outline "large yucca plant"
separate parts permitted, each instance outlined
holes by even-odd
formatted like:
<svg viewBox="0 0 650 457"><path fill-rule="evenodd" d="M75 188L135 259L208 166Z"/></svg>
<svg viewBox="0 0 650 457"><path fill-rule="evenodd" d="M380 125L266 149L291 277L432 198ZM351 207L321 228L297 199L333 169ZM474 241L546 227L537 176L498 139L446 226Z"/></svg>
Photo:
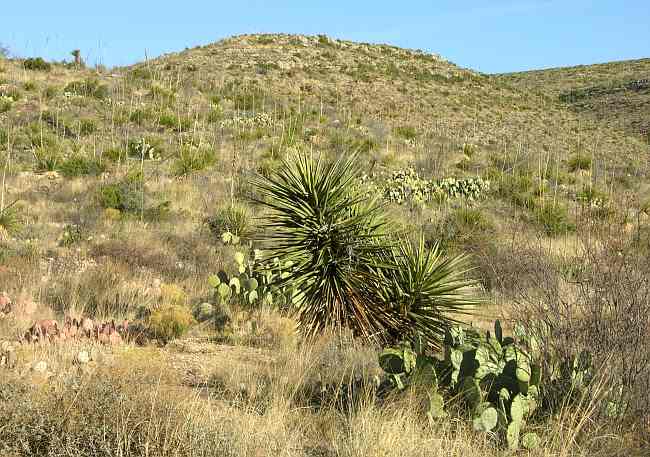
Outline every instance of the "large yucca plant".
<svg viewBox="0 0 650 457"><path fill-rule="evenodd" d="M347 327L358 335L385 341L413 337L415 331L424 335L434 347L443 334L445 327L456 321L444 313L461 311L474 302L464 295L470 283L461 279L465 271L464 258L443 259L438 251L426 253L423 246L414 250L405 242L394 243L381 206L357 186L361 171L353 155L329 162L304 155L298 155L286 160L270 177L259 177L255 182L261 198L256 201L270 210L263 223L265 236L262 241L269 260L277 257L293 263L293 270L278 282L279 287L288 283L297 291L294 303L300 325L306 334L315 334L327 327Z"/></svg>

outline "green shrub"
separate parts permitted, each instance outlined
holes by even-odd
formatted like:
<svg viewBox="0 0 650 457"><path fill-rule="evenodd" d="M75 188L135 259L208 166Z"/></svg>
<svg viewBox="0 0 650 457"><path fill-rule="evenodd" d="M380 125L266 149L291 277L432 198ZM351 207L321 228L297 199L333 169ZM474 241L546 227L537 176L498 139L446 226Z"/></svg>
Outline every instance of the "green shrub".
<svg viewBox="0 0 650 457"><path fill-rule="evenodd" d="M66 85L64 91L83 96L87 96L102 100L103 100L109 97L109 90L107 85L101 84L99 80L90 78L79 81L74 81Z"/></svg>
<svg viewBox="0 0 650 457"><path fill-rule="evenodd" d="M52 86L48 86L44 89L43 94L44 98L49 100L53 98L58 95L59 91L58 87Z"/></svg>
<svg viewBox="0 0 650 457"><path fill-rule="evenodd" d="M151 138L143 138L139 139L131 139L127 146L127 152L129 157L141 159L147 159L152 160L160 157L162 148L161 146L162 142L157 139Z"/></svg>
<svg viewBox="0 0 650 457"><path fill-rule="evenodd" d="M91 119L81 119L79 125L79 135L84 136L89 135L96 132L97 129L97 125L95 121Z"/></svg>
<svg viewBox="0 0 650 457"><path fill-rule="evenodd" d="M437 241L446 249L461 249L465 250L478 243L479 243L487 237L493 236L495 228L491 220L486 217L479 208L462 207L454 210L441 221L427 237L427 245L434 245Z"/></svg>
<svg viewBox="0 0 650 457"><path fill-rule="evenodd" d="M223 112L221 108L215 107L210 110L206 116L206 119L208 123L216 123L220 122L223 118Z"/></svg>
<svg viewBox="0 0 650 457"><path fill-rule="evenodd" d="M408 140L414 140L417 136L417 132L414 126L398 126L393 129L393 134L398 137Z"/></svg>
<svg viewBox="0 0 650 457"><path fill-rule="evenodd" d="M18 210L15 206L8 206L0 210L0 241L3 237L3 232L13 236L17 235L22 230L23 226L22 220L20 214Z"/></svg>
<svg viewBox="0 0 650 457"><path fill-rule="evenodd" d="M112 148L109 148L103 152L103 157L113 162L116 162L125 158L126 157L126 153L123 149L116 147Z"/></svg>
<svg viewBox="0 0 650 457"><path fill-rule="evenodd" d="M149 329L153 336L165 342L178 338L184 335L195 321L190 310L183 306L175 305L161 307L152 313L149 319Z"/></svg>
<svg viewBox="0 0 650 457"><path fill-rule="evenodd" d="M33 91L37 89L37 86L35 82L31 81L25 81L27 82L23 83L23 88L24 90L29 92Z"/></svg>
<svg viewBox="0 0 650 457"><path fill-rule="evenodd" d="M577 154L569 159L568 165L569 171L574 172L580 170L589 170L592 164L592 160L589 156Z"/></svg>
<svg viewBox="0 0 650 457"><path fill-rule="evenodd" d="M137 125L143 125L145 121L152 119L152 114L150 110L144 109L137 109L131 113L129 117L129 121Z"/></svg>
<svg viewBox="0 0 650 457"><path fill-rule="evenodd" d="M93 157L88 157L81 155L75 155L61 162L59 167L62 174L68 177L89 176L87 175L97 176L103 173L106 169L105 165L98 159Z"/></svg>
<svg viewBox="0 0 650 457"><path fill-rule="evenodd" d="M60 165L61 159L58 148L38 147L34 151L34 155L36 160L34 169L37 173L40 172L49 172L56 171Z"/></svg>
<svg viewBox="0 0 650 457"><path fill-rule="evenodd" d="M190 130L192 126L192 122L191 119L185 117L181 118L172 113L162 113L159 118L158 121L161 126L171 129L178 132L184 132Z"/></svg>
<svg viewBox="0 0 650 457"><path fill-rule="evenodd" d="M97 194L99 204L104 208L111 208L126 212L136 212L142 210L142 188L144 184L142 175L138 174L133 174L119 182L105 185L100 187Z"/></svg>
<svg viewBox="0 0 650 457"><path fill-rule="evenodd" d="M570 223L567 208L558 202L544 201L539 207L535 209L535 215L538 222L543 228L546 234L550 236L555 236L570 232L575 230L575 225Z"/></svg>
<svg viewBox="0 0 650 457"><path fill-rule="evenodd" d="M0 96L0 114L8 112L12 107L14 102L12 98L5 96Z"/></svg>
<svg viewBox="0 0 650 457"><path fill-rule="evenodd" d="M206 222L210 230L216 237L221 238L223 233L228 232L242 239L246 239L254 233L254 229L251 223L251 217L250 210L245 205L236 205L223 207L218 209L213 216L207 218Z"/></svg>
<svg viewBox="0 0 650 457"><path fill-rule="evenodd" d="M186 176L199 171L203 170L212 165L216 162L216 156L213 150L205 147L201 148L191 146L181 147L181 150L179 156L172 165L172 174L176 176Z"/></svg>
<svg viewBox="0 0 650 457"><path fill-rule="evenodd" d="M150 95L152 98L161 100L164 104L169 105L173 103L176 97L175 91L166 88L158 84L152 84L150 91Z"/></svg>
<svg viewBox="0 0 650 457"><path fill-rule="evenodd" d="M51 63L47 62L41 57L34 58L28 58L23 61L24 68L28 70L49 72L52 67Z"/></svg>

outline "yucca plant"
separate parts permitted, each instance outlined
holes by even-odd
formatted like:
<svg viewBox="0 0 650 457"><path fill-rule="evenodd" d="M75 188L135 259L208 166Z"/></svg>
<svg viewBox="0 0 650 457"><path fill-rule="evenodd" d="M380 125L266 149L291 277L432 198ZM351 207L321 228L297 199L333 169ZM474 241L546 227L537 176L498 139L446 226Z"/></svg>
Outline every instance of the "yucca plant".
<svg viewBox="0 0 650 457"><path fill-rule="evenodd" d="M19 213L13 206L18 201L14 201L13 203L3 208L0 204L0 239L4 238L3 237L3 233L12 236L17 234L21 231L22 225Z"/></svg>
<svg viewBox="0 0 650 457"><path fill-rule="evenodd" d="M431 248L426 247L423 234L416 243L402 237L391 252L391 260L384 262L393 266L382 271L384 279L381 286L381 294L384 301L390 305L390 330L392 339L409 339L416 342L421 336L431 349L439 349L447 328L461 323L458 318L472 313L482 301L474 294L479 281L469 279L469 273L472 269L468 256L463 254L452 256L443 254L438 243Z"/></svg>
<svg viewBox="0 0 650 457"><path fill-rule="evenodd" d="M379 205L354 187L360 172L353 156L328 163L320 158L314 160L303 154L284 161L278 169L268 177L259 177L255 183L262 198L256 201L272 210L264 225L266 236L262 241L269 259L277 257L293 263L293 271L280 281L298 291L293 301L297 308L298 320L305 334L315 334L330 326L342 326L350 328L357 334L369 337L384 330L385 306L370 289L378 268L376 252L388 249L386 224Z"/></svg>
<svg viewBox="0 0 650 457"><path fill-rule="evenodd" d="M293 269L280 279L276 286L290 285L296 292L293 301L299 323L305 334L313 335L328 327L347 327L357 335L383 341L414 337L416 331L431 339L430 346L438 346L446 327L457 321L445 313L463 311L476 302L465 295L471 283L462 279L466 269L464 256L445 260L437 250L427 254L423 245L414 250L405 242L397 243L380 205L357 185L361 171L353 155L330 162L301 155L284 160L281 166L268 177L259 177L255 182L261 196L256 202L271 210L263 222L266 236L261 240L269 261L276 257L293 263Z"/></svg>

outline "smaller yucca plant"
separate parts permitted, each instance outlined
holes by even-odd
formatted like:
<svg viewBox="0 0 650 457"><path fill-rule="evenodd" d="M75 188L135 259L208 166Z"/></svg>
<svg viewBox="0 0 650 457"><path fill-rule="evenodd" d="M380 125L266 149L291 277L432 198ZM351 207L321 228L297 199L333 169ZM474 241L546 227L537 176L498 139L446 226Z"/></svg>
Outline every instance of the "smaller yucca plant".
<svg viewBox="0 0 650 457"><path fill-rule="evenodd" d="M391 258L385 262L393 267L383 270L384 279L381 292L384 301L390 305L390 332L393 340L410 339L415 341L422 336L432 349L440 349L446 330L452 326L460 323L459 317L472 313L481 302L475 293L478 282L469 278L470 266L469 257L463 254L452 256L444 255L437 243L431 249L425 246L424 236L420 236L416 243L402 238L392 250Z"/></svg>
<svg viewBox="0 0 650 457"><path fill-rule="evenodd" d="M17 234L21 231L22 227L22 223L19 212L14 206L16 202L15 202L3 208L0 208L0 239L6 236L13 236Z"/></svg>

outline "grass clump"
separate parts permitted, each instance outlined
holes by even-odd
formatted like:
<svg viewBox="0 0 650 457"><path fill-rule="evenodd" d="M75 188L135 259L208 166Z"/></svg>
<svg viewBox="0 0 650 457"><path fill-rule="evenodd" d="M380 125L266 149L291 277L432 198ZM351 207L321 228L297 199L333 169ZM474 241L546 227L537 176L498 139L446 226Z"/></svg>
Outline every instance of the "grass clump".
<svg viewBox="0 0 650 457"><path fill-rule="evenodd" d="M206 222L212 234L219 238L226 232L229 232L241 239L245 239L249 237L253 234L254 230L253 226L251 222L252 217L250 213L250 209L246 206L241 204L237 204L218 208L214 215L207 218Z"/></svg>
<svg viewBox="0 0 650 457"><path fill-rule="evenodd" d="M414 140L417 136L417 130L412 126L408 126L396 126L393 130L393 134L398 137L407 140Z"/></svg>
<svg viewBox="0 0 650 457"><path fill-rule="evenodd" d="M158 119L159 124L163 127L173 130L177 132L184 132L190 130L192 126L192 122L189 118L179 117L172 113L162 113Z"/></svg>
<svg viewBox="0 0 650 457"><path fill-rule="evenodd" d="M109 90L107 85L103 84L102 85L98 79L88 78L86 80L74 81L66 85L63 92L68 92L77 95L91 97L101 100L107 99L109 96Z"/></svg>
<svg viewBox="0 0 650 457"><path fill-rule="evenodd" d="M574 172L582 170L589 170L592 165L592 161L591 157L581 154L576 154L569 159L568 166L570 172Z"/></svg>
<svg viewBox="0 0 650 457"><path fill-rule="evenodd" d="M97 176L106 171L106 167L98 158L88 157L78 154L68 158L62 161L59 166L59 169L64 176L68 177L91 176Z"/></svg>
<svg viewBox="0 0 650 457"><path fill-rule="evenodd" d="M545 233L549 236L556 236L570 232L575 231L575 225L570 222L567 208L563 205L556 202L544 201L536 208L534 213L537 221L542 227Z"/></svg>
<svg viewBox="0 0 650 457"><path fill-rule="evenodd" d="M179 156L172 165L172 175L180 177L187 176L206 169L216 163L216 156L213 150L208 148L199 148L191 146L182 147Z"/></svg>

